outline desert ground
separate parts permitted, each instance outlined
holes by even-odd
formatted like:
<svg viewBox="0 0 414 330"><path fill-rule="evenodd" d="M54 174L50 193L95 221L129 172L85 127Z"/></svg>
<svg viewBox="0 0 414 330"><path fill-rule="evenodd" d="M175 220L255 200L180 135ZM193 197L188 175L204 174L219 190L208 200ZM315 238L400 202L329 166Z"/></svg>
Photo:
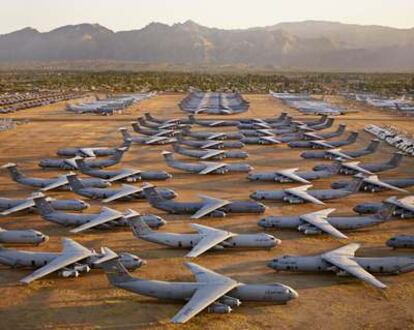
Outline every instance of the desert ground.
<svg viewBox="0 0 414 330"><path fill-rule="evenodd" d="M24 287L18 281L31 271L0 266L0 329L32 329L36 328L79 329L285 329L401 329L414 328L414 273L397 276L378 276L389 288L382 292L351 278L338 277L333 274L277 273L266 267L266 263L276 255L308 255L333 249L344 243L328 236L305 236L297 231L268 231L283 241L282 245L271 250L238 250L210 251L193 261L242 282L251 283L265 283L280 282L292 287L299 292L299 298L285 305L245 303L228 315L202 313L183 325L171 325L168 320L184 305L136 295L111 286L101 270L94 270L77 278L65 279L52 275ZM113 146L122 143L118 127L126 126L145 110L160 118L176 118L184 115L176 104L184 95L164 94L135 105L126 113L110 117L65 113L63 103L29 110L4 116L28 122L12 130L0 132L0 164L15 162L28 175L47 177L63 174L58 171L44 171L37 166L40 159L54 157L57 148L71 146ZM39 247L15 247L35 251L60 251L60 237L68 236L91 248L107 246L116 251L128 251L145 259L149 263L133 273L136 277L173 281L193 281L191 273L184 267L186 250L173 249L135 239L128 228L113 231L93 230L76 235L69 233L69 229L43 221L36 213L16 215L0 218L0 226L8 229L34 228L50 236L50 241ZM294 185L252 183L247 181L244 174L219 176L199 176L170 169L162 162L161 151L170 150L170 146L146 146L132 145L120 166L147 170L154 169L165 170L173 174L173 179L155 184L161 187L173 188L178 194L178 200L196 200L199 193L227 199L247 199L250 193L258 189L275 189ZM347 233L351 241L362 243L362 247L356 254L360 256L383 256L413 254L412 250L392 250L385 246L385 241L395 234L414 233L412 221L397 219L372 228ZM349 103L340 99L331 98L336 102L361 111L337 118L333 130L340 123L347 123L347 131L356 130L361 133L356 143L343 149L356 149L366 145L373 137L362 131L366 124L390 124L414 133L414 121L397 115ZM287 168L309 169L321 161L306 161L298 156L303 150L293 150L284 145L271 146L245 146L250 155L247 160L257 171ZM308 118L265 95L244 95L250 103L249 111L236 117L272 117L285 110L300 119ZM160 231L190 232L190 218L183 216L172 216L151 208L146 201L124 203L118 202L107 205L121 211L130 208L142 213L151 213L163 216L169 222ZM260 232L257 222L263 215L232 215L222 219L201 219L196 222L240 233ZM351 215L353 206L361 202L380 201L396 193L385 192L376 194L359 193L341 200L329 202L326 206L338 209L336 214ZM15 184L3 170L0 174L0 197L27 197L34 189ZM266 203L269 207L265 215L292 215L319 210L321 206ZM414 158L407 157L399 168L382 174L382 178L414 176ZM387 160L395 150L383 143L376 154L361 158L364 162ZM79 198L73 192L49 192L50 196L60 198ZM316 188L325 188L338 177L313 182ZM91 201L92 208L84 212L96 211L100 206L99 202Z"/></svg>

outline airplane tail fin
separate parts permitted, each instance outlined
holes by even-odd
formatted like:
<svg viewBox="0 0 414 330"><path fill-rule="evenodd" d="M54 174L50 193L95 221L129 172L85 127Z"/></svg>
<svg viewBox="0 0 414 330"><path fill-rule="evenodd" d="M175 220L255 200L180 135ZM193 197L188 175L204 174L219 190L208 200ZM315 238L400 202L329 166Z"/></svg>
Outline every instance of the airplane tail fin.
<svg viewBox="0 0 414 330"><path fill-rule="evenodd" d="M147 113L144 113L145 118L150 121L154 121L155 117L154 119L152 116L149 112L145 112Z"/></svg>
<svg viewBox="0 0 414 330"><path fill-rule="evenodd" d="M193 124L195 123L195 118L194 114L189 114L188 117L190 123Z"/></svg>
<svg viewBox="0 0 414 330"><path fill-rule="evenodd" d="M21 173L16 164L12 163L9 163L1 167L6 168L9 173L11 177L14 181L17 181L21 179L26 176L22 173Z"/></svg>
<svg viewBox="0 0 414 330"><path fill-rule="evenodd" d="M121 133L123 137L124 142L125 141L129 141L131 140L131 136L128 131L127 128L122 127L122 128L119 129L119 130Z"/></svg>
<svg viewBox="0 0 414 330"><path fill-rule="evenodd" d="M343 134L344 133L346 128L346 124L340 124L337 129L336 133L341 134Z"/></svg>
<svg viewBox="0 0 414 330"><path fill-rule="evenodd" d="M42 216L45 215L47 215L55 212L55 211L49 202L47 202L45 195L41 193L38 193L33 196L33 200L35 204L36 208Z"/></svg>
<svg viewBox="0 0 414 330"><path fill-rule="evenodd" d="M145 121L143 117L139 117L138 116L137 121L139 124L140 125L145 126ZM136 122L134 124L138 126Z"/></svg>
<svg viewBox="0 0 414 330"><path fill-rule="evenodd" d="M108 261L101 264L102 267L109 281L112 285L116 286L121 283L129 280L132 279L128 271L122 263L117 259L112 259Z"/></svg>
<svg viewBox="0 0 414 330"><path fill-rule="evenodd" d="M347 142L351 143L355 142L359 134L358 132L350 132L352 133L348 136L347 141Z"/></svg>
<svg viewBox="0 0 414 330"><path fill-rule="evenodd" d="M390 160L387 162L394 167L398 167L402 161L404 156L402 153L398 152L396 153L394 153L394 154Z"/></svg>
<svg viewBox="0 0 414 330"><path fill-rule="evenodd" d="M378 139L373 139L369 144L366 149L372 153L376 152L377 148L378 149L380 142Z"/></svg>
<svg viewBox="0 0 414 330"><path fill-rule="evenodd" d="M128 151L131 145L131 140L129 139L126 140L124 140L120 146L119 144L119 148L127 148Z"/></svg>
<svg viewBox="0 0 414 330"><path fill-rule="evenodd" d="M387 199L384 202L375 215L375 217L381 220L388 220L391 218L396 207L395 203L392 202L394 202L398 199L394 196Z"/></svg>
<svg viewBox="0 0 414 330"><path fill-rule="evenodd" d="M360 190L362 183L363 185L364 176L359 176L361 177L354 177L345 189L352 192L352 193L356 193Z"/></svg>
<svg viewBox="0 0 414 330"><path fill-rule="evenodd" d="M71 173L66 176L68 181L69 185L74 192L75 190L75 192L85 188L84 184L80 181L75 173Z"/></svg>
<svg viewBox="0 0 414 330"><path fill-rule="evenodd" d="M116 148L115 151L114 155L112 156L111 157L112 160L117 160L115 161L121 160L121 159L123 155L123 154L129 149L124 147L122 148Z"/></svg>
<svg viewBox="0 0 414 330"><path fill-rule="evenodd" d="M277 119L277 121L282 121L286 119L288 114L286 113L288 112L282 112Z"/></svg>
<svg viewBox="0 0 414 330"><path fill-rule="evenodd" d="M158 192L155 188L154 186L146 186L143 188L143 192L145 196L145 197L151 205L155 205L159 203L160 202L164 201L164 199Z"/></svg>
<svg viewBox="0 0 414 330"><path fill-rule="evenodd" d="M128 223L135 237L140 238L138 237L144 236L151 233L152 231L148 225L142 219L138 213L137 215L132 217L128 218Z"/></svg>
<svg viewBox="0 0 414 330"><path fill-rule="evenodd" d="M330 128L333 124L334 122L334 118L327 118L325 124L326 128ZM326 115L323 116L327 117Z"/></svg>
<svg viewBox="0 0 414 330"><path fill-rule="evenodd" d="M140 131L141 126L136 122L131 122L131 125L133 129L136 133L139 133Z"/></svg>
<svg viewBox="0 0 414 330"><path fill-rule="evenodd" d="M173 154L171 152L165 151L163 152L162 153L162 154L164 158L164 160L168 163L174 160L173 158Z"/></svg>

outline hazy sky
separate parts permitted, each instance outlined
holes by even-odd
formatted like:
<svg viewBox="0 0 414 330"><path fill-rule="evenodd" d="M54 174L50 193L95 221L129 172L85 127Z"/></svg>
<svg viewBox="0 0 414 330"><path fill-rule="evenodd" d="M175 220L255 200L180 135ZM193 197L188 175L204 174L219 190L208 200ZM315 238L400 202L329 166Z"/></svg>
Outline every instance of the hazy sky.
<svg viewBox="0 0 414 330"><path fill-rule="evenodd" d="M141 28L153 21L170 24L191 19L205 26L224 28L241 28L271 25L279 22L309 20L307 19L337 21L346 23L369 24L383 25L404 28L414 27L414 0L168 0L16 0L1 0L0 33L7 33L25 27L30 26L42 31L47 31L63 25L82 23L99 23L115 31Z"/></svg>

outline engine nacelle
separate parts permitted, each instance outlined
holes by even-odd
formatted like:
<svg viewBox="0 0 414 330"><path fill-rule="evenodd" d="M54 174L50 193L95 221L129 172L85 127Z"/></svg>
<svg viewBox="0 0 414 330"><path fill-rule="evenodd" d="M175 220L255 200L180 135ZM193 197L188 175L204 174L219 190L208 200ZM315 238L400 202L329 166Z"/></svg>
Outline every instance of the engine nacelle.
<svg viewBox="0 0 414 330"><path fill-rule="evenodd" d="M64 269L66 270L62 270L57 274L60 276L66 278L73 277L77 277L79 276L79 272L73 269Z"/></svg>
<svg viewBox="0 0 414 330"><path fill-rule="evenodd" d="M226 314L231 312L232 310L233 309L229 306L221 303L213 303L212 305L208 307L208 311L209 313L213 313Z"/></svg>
<svg viewBox="0 0 414 330"><path fill-rule="evenodd" d="M308 224L303 224L301 225L300 225L297 227L298 231L303 232L306 230L310 229L312 227Z"/></svg>
<svg viewBox="0 0 414 330"><path fill-rule="evenodd" d="M226 213L222 211L221 211L216 210L212 212L208 215L211 217L217 217L221 218L226 216Z"/></svg>
<svg viewBox="0 0 414 330"><path fill-rule="evenodd" d="M224 174L228 172L229 170L226 168L218 168L220 169L215 169L217 170L213 171L219 174Z"/></svg>
<svg viewBox="0 0 414 330"><path fill-rule="evenodd" d="M237 307L241 305L241 301L238 299L231 297L227 296L223 296L219 301L219 302L228 306L233 307L231 308Z"/></svg>
<svg viewBox="0 0 414 330"><path fill-rule="evenodd" d="M307 235L318 235L322 233L322 231L316 228L311 228L304 230L304 234Z"/></svg>
<svg viewBox="0 0 414 330"><path fill-rule="evenodd" d="M84 265L76 265L72 268L76 271L80 273L81 272L86 272L86 273L90 271L91 269L88 265L82 264Z"/></svg>
<svg viewBox="0 0 414 330"><path fill-rule="evenodd" d="M336 275L340 277L347 277L351 275L347 272L342 270L338 270L340 271L336 272Z"/></svg>
<svg viewBox="0 0 414 330"><path fill-rule="evenodd" d="M303 203L303 200L299 198L296 198L292 196L287 196L283 197L283 200L292 204L299 204Z"/></svg>

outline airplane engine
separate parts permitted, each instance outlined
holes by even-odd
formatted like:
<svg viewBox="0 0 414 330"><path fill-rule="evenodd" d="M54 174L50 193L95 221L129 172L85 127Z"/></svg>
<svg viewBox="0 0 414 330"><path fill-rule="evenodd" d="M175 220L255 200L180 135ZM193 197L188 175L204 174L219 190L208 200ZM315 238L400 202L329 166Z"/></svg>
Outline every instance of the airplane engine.
<svg viewBox="0 0 414 330"><path fill-rule="evenodd" d="M233 307L231 308L237 307L241 305L241 301L238 299L227 296L225 296L219 300L219 302L228 306Z"/></svg>
<svg viewBox="0 0 414 330"><path fill-rule="evenodd" d="M208 215L211 217L217 217L221 218L226 216L226 213L222 211L221 211L216 210L212 212Z"/></svg>
<svg viewBox="0 0 414 330"><path fill-rule="evenodd" d="M364 191L368 191L372 193L377 192L381 189L380 188L373 185L365 185L363 188Z"/></svg>
<svg viewBox="0 0 414 330"><path fill-rule="evenodd" d="M228 172L229 170L226 168L220 168L214 171L215 172L219 174L224 174Z"/></svg>
<svg viewBox="0 0 414 330"><path fill-rule="evenodd" d="M305 235L318 235L322 233L322 231L316 228L311 228L307 229L303 231Z"/></svg>
<svg viewBox="0 0 414 330"><path fill-rule="evenodd" d="M233 309L229 306L225 304L219 303L215 302L217 303L213 303L210 307L209 305L208 310L209 313L213 313L226 314L231 312L232 310Z"/></svg>
<svg viewBox="0 0 414 330"><path fill-rule="evenodd" d="M59 272L58 275L64 278L74 277L78 277L79 276L79 272L73 269L64 269Z"/></svg>
<svg viewBox="0 0 414 330"><path fill-rule="evenodd" d="M288 183L292 182L292 180L288 178L281 176L276 176L275 179L276 182L284 183Z"/></svg>
<svg viewBox="0 0 414 330"><path fill-rule="evenodd" d="M311 229L311 226L308 224L301 224L303 225L299 225L297 229L299 230L297 231L304 232L306 230Z"/></svg>
<svg viewBox="0 0 414 330"><path fill-rule="evenodd" d="M86 272L86 273L90 271L92 269L87 265L76 265L72 268L79 273L82 272Z"/></svg>
<svg viewBox="0 0 414 330"><path fill-rule="evenodd" d="M299 198L292 196L287 196L283 197L283 199L285 202L288 202L292 204L299 204L303 203L303 200Z"/></svg>

